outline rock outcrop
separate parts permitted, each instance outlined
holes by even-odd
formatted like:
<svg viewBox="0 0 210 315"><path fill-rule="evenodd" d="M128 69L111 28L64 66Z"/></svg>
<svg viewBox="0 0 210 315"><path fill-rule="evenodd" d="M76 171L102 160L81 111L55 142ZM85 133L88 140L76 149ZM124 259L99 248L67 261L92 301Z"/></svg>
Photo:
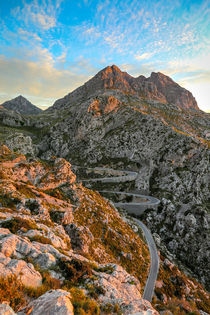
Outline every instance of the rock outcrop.
<svg viewBox="0 0 210 315"><path fill-rule="evenodd" d="M52 290L47 292L46 293L30 303L29 304L25 310L23 309L22 311L18 312L18 315L25 315L30 313L32 315L41 315L45 314L54 315L74 315L73 306L71 302L71 294L63 290Z"/></svg>
<svg viewBox="0 0 210 315"><path fill-rule="evenodd" d="M6 145L9 149L18 153L21 153L25 155L28 154L32 156L35 156L37 152L36 146L34 144L33 146L32 140L30 136L25 136L21 133L14 133L7 138L5 142Z"/></svg>
<svg viewBox="0 0 210 315"><path fill-rule="evenodd" d="M27 306L20 314L28 314L29 310L34 314L48 313L57 314L69 314L73 311L71 301L76 308L78 296L72 296L65 289L74 286L80 288L82 283L86 283L84 298L84 307L98 309L106 304L115 305L120 299L120 305L129 304L129 310L139 310L144 307L152 310L152 306L143 300L139 291L141 287L145 283L149 266L148 251L145 244L112 206L98 194L87 189L76 182L76 177L71 168L71 164L62 158L53 158L48 163L10 151L6 146L1 146L0 151L0 302L4 302L1 298L1 281L8 281L14 289L19 284L18 292L24 293L20 300L27 296ZM103 284L101 279L106 277L106 271L114 272L110 267L109 262L115 263L116 271L113 276L109 275L110 283L115 291L115 295L109 296L108 300L104 299L98 299L98 293L93 294L97 301L89 300L93 290L97 291ZM9 291L5 298L15 304L15 293L10 296ZM33 294L42 295L37 300L28 303ZM129 297L129 292L135 292L136 299ZM120 287L125 289L124 295L118 292ZM88 279L96 279L90 287ZM105 288L99 290L102 294L106 292ZM130 257L126 258L125 252L129 252ZM52 292L48 289L61 289ZM5 290L9 290L5 282ZM129 269L130 275L125 269ZM46 290L50 291L43 295Z"/></svg>
<svg viewBox="0 0 210 315"><path fill-rule="evenodd" d="M2 303L1 305L0 303L0 314L3 315L14 315L16 314L10 306L6 303Z"/></svg>
<svg viewBox="0 0 210 315"><path fill-rule="evenodd" d="M142 299L140 292L141 287L139 282L136 278L131 276L121 267L117 265L110 265L106 266L100 266L100 268L104 268L109 266L113 270L112 273L108 273L104 272L103 273L95 272L94 274L98 280L94 280L96 284L103 288L104 293L99 296L99 300L104 304L115 304L119 305L124 315L125 314L135 314L142 311L148 311L152 315L156 315L159 313L151 307L150 303Z"/></svg>

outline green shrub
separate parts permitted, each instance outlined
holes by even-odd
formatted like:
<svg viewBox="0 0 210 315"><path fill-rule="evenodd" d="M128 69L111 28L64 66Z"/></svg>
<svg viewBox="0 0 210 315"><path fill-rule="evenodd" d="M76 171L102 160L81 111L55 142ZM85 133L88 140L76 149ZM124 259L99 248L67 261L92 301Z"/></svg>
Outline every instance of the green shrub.
<svg viewBox="0 0 210 315"><path fill-rule="evenodd" d="M78 288L73 287L70 291L72 298L72 300L71 301L74 307L74 314L77 315L99 315L100 313L100 309L98 305L95 300L89 298L85 296L84 291Z"/></svg>

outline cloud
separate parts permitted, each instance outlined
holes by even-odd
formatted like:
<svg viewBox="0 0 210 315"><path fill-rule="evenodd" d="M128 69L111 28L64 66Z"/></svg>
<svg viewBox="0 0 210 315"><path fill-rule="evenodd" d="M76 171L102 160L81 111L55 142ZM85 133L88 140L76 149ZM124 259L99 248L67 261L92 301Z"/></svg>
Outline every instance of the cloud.
<svg viewBox="0 0 210 315"><path fill-rule="evenodd" d="M53 4L51 0L41 1L41 4L39 0L35 0L30 3L28 3L25 1L23 2L24 4L22 8L18 6L14 9L12 11L13 16L22 22L24 22L25 26L28 26L33 25L36 27L38 27L43 30L48 30L55 27L57 25L57 21L56 17L62 2L61 0L57 0Z"/></svg>
<svg viewBox="0 0 210 315"><path fill-rule="evenodd" d="M13 96L21 94L25 96L29 95L40 101L35 105L45 105L50 106L57 99L65 95L82 84L89 79L88 75L75 73L69 70L61 70L57 69L52 65L47 58L42 60L40 63L12 58L13 59L8 59L4 56L0 56L0 95L4 94L1 98L2 102Z"/></svg>
<svg viewBox="0 0 210 315"><path fill-rule="evenodd" d="M42 41L41 37L39 36L35 33L29 32L21 28L19 28L18 32L23 40L28 40L33 39L40 42Z"/></svg>
<svg viewBox="0 0 210 315"><path fill-rule="evenodd" d="M135 59L139 61L146 59L148 59L154 55L154 53L144 53L141 55L135 55Z"/></svg>

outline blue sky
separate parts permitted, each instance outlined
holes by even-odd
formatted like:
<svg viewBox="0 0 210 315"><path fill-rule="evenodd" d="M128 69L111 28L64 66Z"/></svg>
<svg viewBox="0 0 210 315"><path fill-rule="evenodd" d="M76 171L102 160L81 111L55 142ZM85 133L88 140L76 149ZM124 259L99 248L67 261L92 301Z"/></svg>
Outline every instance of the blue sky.
<svg viewBox="0 0 210 315"><path fill-rule="evenodd" d="M82 84L107 65L115 64L125 71L134 76L144 75L149 76L152 71L160 71L170 76L181 85L190 90L196 98L201 109L210 112L209 94L210 72L210 27L209 22L210 2L206 0L111 0L98 1L91 0L10 0L0 2L0 103L21 94L27 97L32 103L43 107L52 105L55 100L63 96Z"/></svg>

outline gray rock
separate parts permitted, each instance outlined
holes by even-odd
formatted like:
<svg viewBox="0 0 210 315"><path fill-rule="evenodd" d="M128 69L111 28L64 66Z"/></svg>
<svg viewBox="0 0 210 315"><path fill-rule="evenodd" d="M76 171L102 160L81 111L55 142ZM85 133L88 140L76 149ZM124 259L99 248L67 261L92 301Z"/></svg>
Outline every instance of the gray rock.
<svg viewBox="0 0 210 315"><path fill-rule="evenodd" d="M135 314L136 312L145 311L152 312L147 314L153 314L155 315L159 313L154 310L150 303L147 301L142 299L140 292L140 284L138 280L134 277L128 274L121 266L113 264L106 265L100 265L99 267L109 266L113 272L93 272L98 279L93 282L103 288L104 294L99 296L99 301L102 303L119 304L119 305L123 311L123 314Z"/></svg>
<svg viewBox="0 0 210 315"><path fill-rule="evenodd" d="M32 156L33 156L38 152L34 144L33 146L32 140L30 136L25 136L21 133L16 133L11 135L6 139L5 143L7 147L11 150L25 155L28 154Z"/></svg>
<svg viewBox="0 0 210 315"><path fill-rule="evenodd" d="M27 310L23 310L19 312L18 311L18 315L24 315L28 314L28 310L31 310L29 315L45 315L43 314L50 315L72 315L74 314L73 307L71 303L71 295L67 291L61 290L50 290L43 295L41 296L37 299L33 301L27 306Z"/></svg>
<svg viewBox="0 0 210 315"><path fill-rule="evenodd" d="M0 304L0 314L3 315L14 315L16 314L9 305L5 302L5 303Z"/></svg>
<svg viewBox="0 0 210 315"><path fill-rule="evenodd" d="M42 283L42 278L40 273L34 269L34 267L31 263L27 263L23 260L11 259L7 257L6 257L2 254L0 254L0 276L7 277L11 275L16 275L22 282L25 286L30 287L36 288L40 286Z"/></svg>

